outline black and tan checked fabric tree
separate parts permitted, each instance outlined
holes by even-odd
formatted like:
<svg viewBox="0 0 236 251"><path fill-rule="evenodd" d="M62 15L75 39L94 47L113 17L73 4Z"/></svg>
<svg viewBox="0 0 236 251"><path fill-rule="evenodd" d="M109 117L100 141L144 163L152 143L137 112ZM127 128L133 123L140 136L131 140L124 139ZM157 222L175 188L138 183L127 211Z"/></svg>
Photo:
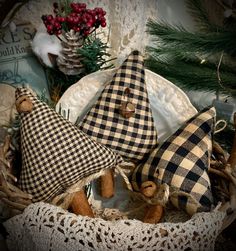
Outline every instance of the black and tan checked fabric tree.
<svg viewBox="0 0 236 251"><path fill-rule="evenodd" d="M16 100L23 96L25 96L31 100L33 105L33 110L28 113L21 113L21 124L20 128L21 136L22 168L19 181L19 187L24 191L32 195L34 202L39 201L46 201L50 202L55 196L65 193L73 185L78 191L87 183L93 179L98 177L103 174L106 169L114 168L123 161L121 156L105 146L96 142L69 121L65 119L44 103L40 101L27 88L18 88L16 91Z"/></svg>
<svg viewBox="0 0 236 251"><path fill-rule="evenodd" d="M157 133L154 124L146 87L145 78L144 64L142 55L137 51L133 51L118 69L111 82L107 84L98 100L82 121L78 122L79 128L87 134L99 142L113 149L126 159L136 162L140 161L146 153L148 153L157 146ZM127 113L121 109L127 108Z"/></svg>
<svg viewBox="0 0 236 251"><path fill-rule="evenodd" d="M215 123L215 108L211 107L203 110L188 121L171 136L158 148L154 150L144 164L137 166L130 176L130 180L133 188L135 191L139 191L142 183L149 180L159 184L165 183L169 185L171 190L170 199L175 206L185 210L191 215L198 211L207 211L211 209L213 201L210 180L208 174L208 169L210 166L210 159L212 151L212 139Z"/></svg>

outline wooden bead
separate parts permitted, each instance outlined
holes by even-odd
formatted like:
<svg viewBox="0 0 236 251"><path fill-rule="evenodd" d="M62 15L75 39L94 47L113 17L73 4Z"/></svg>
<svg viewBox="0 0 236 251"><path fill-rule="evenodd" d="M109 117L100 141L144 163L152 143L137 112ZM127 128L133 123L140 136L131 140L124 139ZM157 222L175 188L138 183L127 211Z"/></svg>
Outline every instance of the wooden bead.
<svg viewBox="0 0 236 251"><path fill-rule="evenodd" d="M101 185L100 183L101 189L101 196L104 198L109 198L113 197L114 193L114 177L113 170L109 170L111 169L107 170L105 174L102 176L101 177Z"/></svg>
<svg viewBox="0 0 236 251"><path fill-rule="evenodd" d="M135 105L133 103L129 102L123 102L120 107L119 110L120 114L125 118L129 118L133 116L135 112Z"/></svg>
<svg viewBox="0 0 236 251"><path fill-rule="evenodd" d="M94 215L92 210L88 202L87 196L86 195L83 189L80 191L75 193L74 197L72 201L71 206L72 212L78 215L87 216L93 218L94 218Z"/></svg>
<svg viewBox="0 0 236 251"><path fill-rule="evenodd" d="M33 104L31 100L25 95L22 96L17 99L15 103L17 112L20 113L27 113L32 111L33 109Z"/></svg>
<svg viewBox="0 0 236 251"><path fill-rule="evenodd" d="M156 183L155 183L152 181L146 181L141 184L140 192L145 196L149 198L154 196L157 190L157 187Z"/></svg>

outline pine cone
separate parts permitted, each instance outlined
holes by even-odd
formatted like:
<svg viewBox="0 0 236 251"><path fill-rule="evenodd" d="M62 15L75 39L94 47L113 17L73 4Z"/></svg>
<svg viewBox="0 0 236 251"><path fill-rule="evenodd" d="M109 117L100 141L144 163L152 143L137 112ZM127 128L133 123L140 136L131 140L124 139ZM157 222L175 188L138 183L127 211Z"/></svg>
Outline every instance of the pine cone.
<svg viewBox="0 0 236 251"><path fill-rule="evenodd" d="M63 37L62 38L62 49L63 47L61 54L57 59L57 63L60 70L67 75L75 75L80 73L83 72L83 66L81 62L81 58L77 51L79 47L83 46L83 38L77 33L73 30L68 31L70 32L65 33Z"/></svg>

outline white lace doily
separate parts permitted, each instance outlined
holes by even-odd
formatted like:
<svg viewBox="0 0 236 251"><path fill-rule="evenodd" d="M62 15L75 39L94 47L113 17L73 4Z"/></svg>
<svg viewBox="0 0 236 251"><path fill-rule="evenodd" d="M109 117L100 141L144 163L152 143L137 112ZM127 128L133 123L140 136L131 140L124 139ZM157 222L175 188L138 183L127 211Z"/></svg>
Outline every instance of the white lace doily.
<svg viewBox="0 0 236 251"><path fill-rule="evenodd" d="M53 251L78 250L84 251L91 250L101 251L112 250L146 250L144 251L155 250L214 250L215 240L219 232L225 214L221 212L217 211L209 213L198 213L189 221L182 223L170 223L146 224L136 220L103 221L103 219L78 216L67 212L57 207L47 204L41 202L30 205L23 214L13 217L4 224L9 234L7 241L8 246L10 250L35 251L44 251L49 250Z"/></svg>

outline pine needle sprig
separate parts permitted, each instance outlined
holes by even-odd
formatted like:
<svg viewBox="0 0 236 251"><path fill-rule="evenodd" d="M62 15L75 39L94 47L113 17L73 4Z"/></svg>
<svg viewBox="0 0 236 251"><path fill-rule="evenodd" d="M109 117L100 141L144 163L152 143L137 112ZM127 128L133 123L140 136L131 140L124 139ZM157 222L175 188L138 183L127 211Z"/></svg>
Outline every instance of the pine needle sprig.
<svg viewBox="0 0 236 251"><path fill-rule="evenodd" d="M214 92L218 90L222 93L229 94L229 92L232 96L236 96L236 76L233 72L221 71L220 75L221 77L221 86L218 82L218 78L216 68L213 64L202 64L198 62L194 62L181 60L178 60L170 62L158 61L155 57L150 56L145 62L146 67L155 72L166 77L170 81L176 84L182 88L186 90L198 90Z"/></svg>
<svg viewBox="0 0 236 251"><path fill-rule="evenodd" d="M160 62L167 63L173 63L173 61L175 62L178 60L183 60L187 61L191 60L192 61L196 61L200 62L207 57L204 56L204 57L199 54L198 56L197 56L191 52L188 52L184 51L180 48L166 46L164 47L157 47L147 46L146 48L146 52L158 61Z"/></svg>
<svg viewBox="0 0 236 251"><path fill-rule="evenodd" d="M217 70L217 65L219 62L222 55L222 54L215 55L215 57L211 59L211 56L207 57L206 55L193 53L189 51L184 51L180 48L168 47L163 48L163 47L159 48L146 46L146 50L148 54L152 59L165 64L175 64L177 63L179 65L178 61L184 61L182 62L193 64L198 66L199 67L206 66L216 72ZM231 74L236 74L235 67L235 65L230 65L227 58L226 60L222 60L220 64L220 72L227 72ZM149 58L147 58L148 62Z"/></svg>
<svg viewBox="0 0 236 251"><path fill-rule="evenodd" d="M235 45L236 37L236 33L227 31L221 32L202 33L198 32L193 32L187 31L184 27L178 26L174 26L165 23L152 20L149 20L147 24L147 32L154 37L153 40L156 45L161 45L162 48L165 49L165 47L170 48L177 48L180 50L194 52L208 55L214 53L220 53L223 51L230 55L236 55L236 49Z"/></svg>
<svg viewBox="0 0 236 251"><path fill-rule="evenodd" d="M111 56L107 51L108 47L107 44L102 42L101 39L97 38L89 38L89 41L84 43L83 47L79 48L78 51L81 57L81 61L85 68L85 70L87 74L100 70L108 69L113 67L113 64L107 64L110 62L115 59L106 59Z"/></svg>
<svg viewBox="0 0 236 251"><path fill-rule="evenodd" d="M185 0L189 11L195 21L196 27L193 31L189 31L180 26L168 24L164 22L150 20L147 25L147 31L152 37L152 44L146 47L147 57L145 61L145 66L149 69L162 76L186 91L199 91L214 94L216 97L224 94L230 97L236 98L236 49L235 45L236 37L236 20L235 16L225 17L223 15L219 17L223 24L220 24L215 18L219 13L209 12L214 10L218 11L217 7L208 10L206 0ZM232 142L228 139L232 139L233 131L233 127L228 130L229 133L225 133L225 130L218 134L217 142L221 143L230 150L232 147Z"/></svg>

